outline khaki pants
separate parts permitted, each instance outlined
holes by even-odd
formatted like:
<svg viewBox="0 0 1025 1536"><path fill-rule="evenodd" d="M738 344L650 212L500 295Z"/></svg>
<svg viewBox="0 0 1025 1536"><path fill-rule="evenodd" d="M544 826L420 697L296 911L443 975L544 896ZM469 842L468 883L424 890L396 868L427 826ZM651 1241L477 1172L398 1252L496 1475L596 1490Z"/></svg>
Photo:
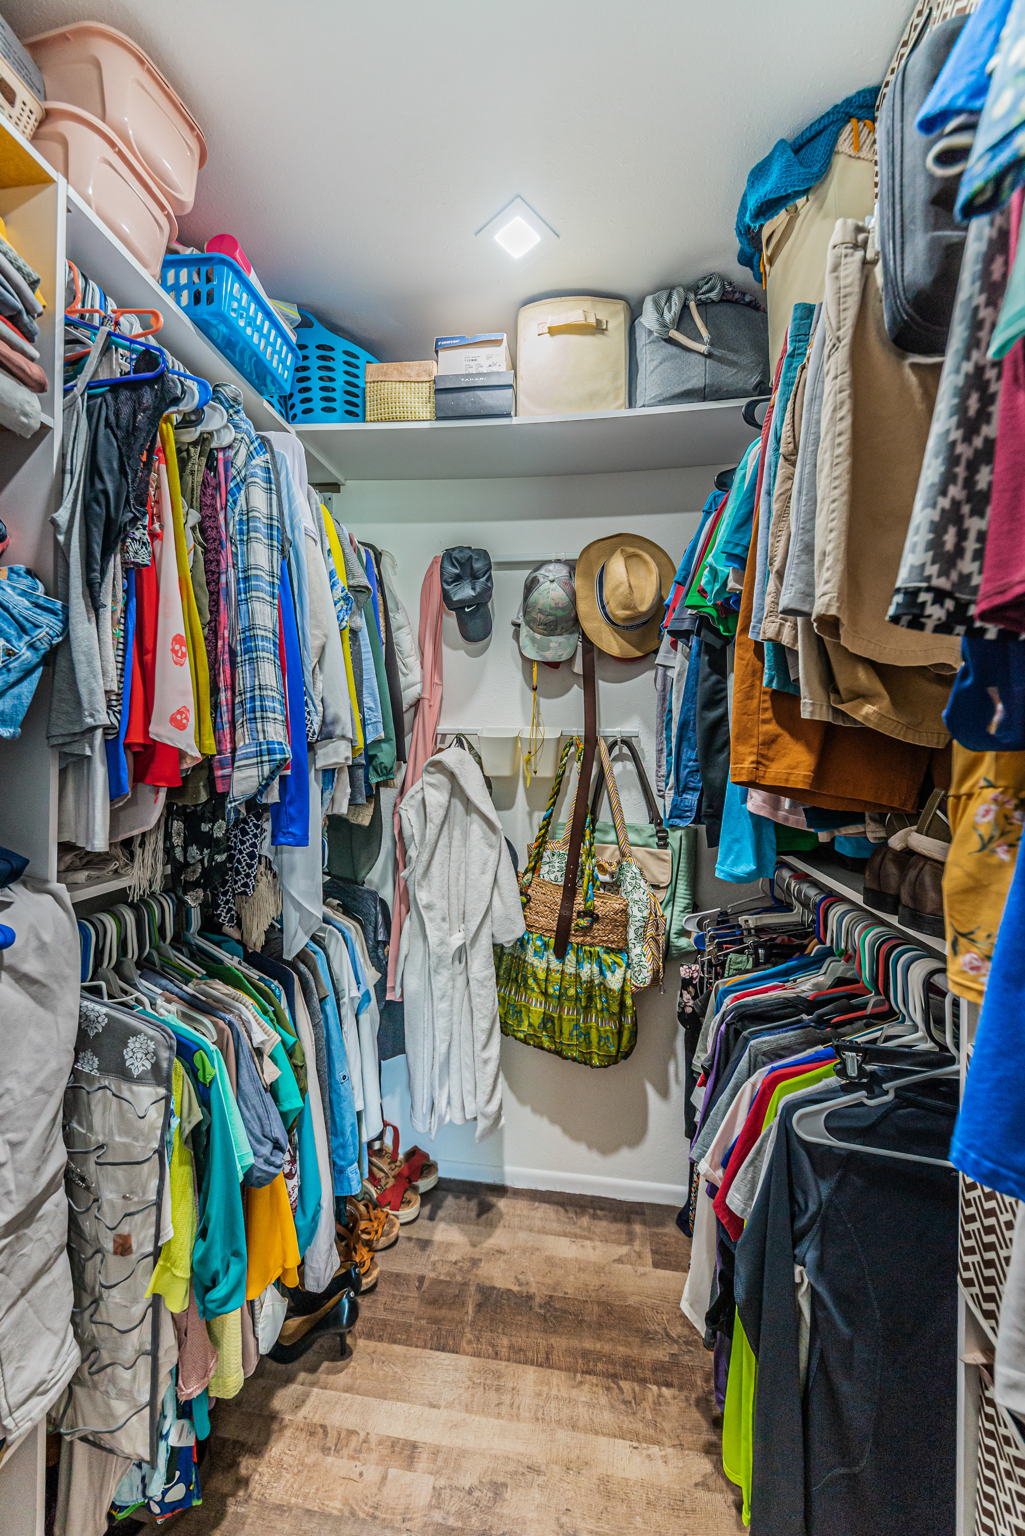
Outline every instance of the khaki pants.
<svg viewBox="0 0 1025 1536"><path fill-rule="evenodd" d="M816 496L814 628L823 641L826 666L802 679L806 707L813 718L836 718L837 712L885 734L924 746L942 746L948 738L941 717L960 656L956 638L907 630L886 620L911 514L938 384L939 363L911 360L890 343L883 320L878 254L871 233L853 220L839 220L829 250L822 321L825 331L822 437L817 466Z"/></svg>
<svg viewBox="0 0 1025 1536"><path fill-rule="evenodd" d="M886 621L914 502L939 379L939 363L910 360L890 343L883 320L878 254L868 230L851 220L840 220L829 250L823 317L825 340L822 440L817 464L815 566L816 600L813 618L818 633L866 659L904 667L959 664L959 644L953 638L907 630Z"/></svg>

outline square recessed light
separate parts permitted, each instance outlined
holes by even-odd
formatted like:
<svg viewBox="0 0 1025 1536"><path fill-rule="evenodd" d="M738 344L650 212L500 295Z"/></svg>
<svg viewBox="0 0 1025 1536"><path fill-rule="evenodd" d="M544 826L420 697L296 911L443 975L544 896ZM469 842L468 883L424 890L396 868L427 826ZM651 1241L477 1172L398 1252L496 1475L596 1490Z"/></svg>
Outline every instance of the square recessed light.
<svg viewBox="0 0 1025 1536"><path fill-rule="evenodd" d="M517 196L508 203L491 219L476 232L477 237L487 233L509 255L515 259L520 259L531 251L547 236L558 238L557 232L522 197Z"/></svg>
<svg viewBox="0 0 1025 1536"><path fill-rule="evenodd" d="M492 238L513 258L520 258L540 242L541 237L537 230L520 214L516 214L498 229Z"/></svg>

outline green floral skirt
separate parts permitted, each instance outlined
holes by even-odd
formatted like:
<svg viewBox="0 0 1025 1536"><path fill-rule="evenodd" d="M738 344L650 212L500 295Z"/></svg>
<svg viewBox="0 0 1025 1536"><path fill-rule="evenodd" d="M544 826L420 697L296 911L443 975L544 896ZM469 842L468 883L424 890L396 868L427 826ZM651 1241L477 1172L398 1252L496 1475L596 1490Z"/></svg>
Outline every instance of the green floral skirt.
<svg viewBox="0 0 1025 1536"><path fill-rule="evenodd" d="M554 956L554 939L529 932L513 945L494 949L501 1032L533 1046L592 1067L612 1066L630 1055L636 1042L636 1014L631 985L628 954L583 944L570 944L563 962Z"/></svg>

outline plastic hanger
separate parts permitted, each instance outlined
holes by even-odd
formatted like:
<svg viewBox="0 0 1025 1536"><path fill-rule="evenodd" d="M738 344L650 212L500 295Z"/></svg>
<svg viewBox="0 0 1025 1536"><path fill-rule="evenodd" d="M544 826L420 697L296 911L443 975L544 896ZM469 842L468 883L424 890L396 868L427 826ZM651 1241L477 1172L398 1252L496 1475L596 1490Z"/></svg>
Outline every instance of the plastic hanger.
<svg viewBox="0 0 1025 1536"><path fill-rule="evenodd" d="M954 1170L954 1166L949 1160L859 1143L849 1143L829 1133L827 1122L829 1117L835 1110L863 1103L881 1103L895 1099L897 1090L929 1080L948 1079L960 1075L956 1065L946 1065L929 1071L911 1073L889 1084L878 1092L862 1091L836 1099L823 1104L806 1106L796 1111L791 1122L795 1131L804 1141L838 1150L843 1150Z"/></svg>
<svg viewBox="0 0 1025 1536"><path fill-rule="evenodd" d="M160 311L149 307L117 307L112 310L95 306L83 306L82 280L80 270L74 262L67 260L67 268L72 279L74 297L72 303L65 308L65 317L77 319L84 314L98 314L105 317L111 317L115 322L125 315L149 316L151 321L149 328L140 330L134 334L140 337L155 334L163 328L164 316Z"/></svg>
<svg viewBox="0 0 1025 1536"><path fill-rule="evenodd" d="M148 381L165 373L191 382L196 387L198 399L196 408L204 408L212 401L213 389L209 382L179 367L172 366L170 356L159 344L120 333L109 324L100 324L76 318L73 324L95 333L107 332L108 344L132 351L149 351L157 354L162 360L160 366L150 373L121 375L112 379L93 380L85 387L96 389L120 383ZM65 385L65 393L70 392L74 385Z"/></svg>

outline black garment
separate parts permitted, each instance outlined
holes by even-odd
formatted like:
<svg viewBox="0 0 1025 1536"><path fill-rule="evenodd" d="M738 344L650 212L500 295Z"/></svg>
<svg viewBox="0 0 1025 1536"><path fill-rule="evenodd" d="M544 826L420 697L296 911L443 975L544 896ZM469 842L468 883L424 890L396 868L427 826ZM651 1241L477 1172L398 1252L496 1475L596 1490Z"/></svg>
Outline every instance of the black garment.
<svg viewBox="0 0 1025 1536"><path fill-rule="evenodd" d="M153 380L111 383L105 390L87 396L86 409L90 432L83 509L85 524L85 561L87 585L94 610L100 611L102 583L116 549L126 535L147 517L149 478L153 465L160 420L181 397L181 386L166 371ZM144 352L137 365L140 372L150 371L159 362L155 353Z"/></svg>
<svg viewBox="0 0 1025 1536"><path fill-rule="evenodd" d="M361 927L371 963L380 976L374 988L380 1015L378 1038L379 1060L386 1060L405 1054L404 1009L401 1001L388 1000L386 995L391 931L391 916L389 908L383 897L371 887L345 879L330 877L324 881L324 895L336 900L340 907Z"/></svg>
<svg viewBox="0 0 1025 1536"><path fill-rule="evenodd" d="M164 828L164 852L169 887L193 906L208 909L218 888L228 877L230 867L225 795L216 793L199 804L180 804L168 798Z"/></svg>
<svg viewBox="0 0 1025 1536"><path fill-rule="evenodd" d="M697 821L705 826L707 846L713 849L719 845L730 758L730 735L728 705L728 668L729 640L713 627L707 624L702 627L697 690L696 746L701 778L701 796Z"/></svg>
<svg viewBox="0 0 1025 1536"><path fill-rule="evenodd" d="M381 551L371 543L360 546L366 555L373 561L385 635L383 649L388 691L392 714L395 739L396 762L404 762L408 759L402 703L402 692L391 616L386 589L381 576Z"/></svg>
<svg viewBox="0 0 1025 1536"><path fill-rule="evenodd" d="M380 795L374 796L370 823L365 825L351 821L345 816L330 815L327 819L327 870L335 877L363 885L376 863L381 851L383 836L383 816ZM363 768L359 770L362 779Z"/></svg>
<svg viewBox="0 0 1025 1536"><path fill-rule="evenodd" d="M843 1087L834 1085L782 1107L773 1155L752 1214L736 1248L735 1286L740 1318L758 1361L751 1530L754 1536L867 1536L899 1531L902 1536L951 1536L955 1528L958 1194L954 1170L821 1146L802 1140L792 1123L801 1106L842 1096ZM898 1089L898 1098L839 1108L830 1119L829 1134L845 1140L945 1158L956 1112L957 1084L951 1080ZM811 1328L806 1382L802 1392L794 1264L803 1265L811 1286Z"/></svg>

